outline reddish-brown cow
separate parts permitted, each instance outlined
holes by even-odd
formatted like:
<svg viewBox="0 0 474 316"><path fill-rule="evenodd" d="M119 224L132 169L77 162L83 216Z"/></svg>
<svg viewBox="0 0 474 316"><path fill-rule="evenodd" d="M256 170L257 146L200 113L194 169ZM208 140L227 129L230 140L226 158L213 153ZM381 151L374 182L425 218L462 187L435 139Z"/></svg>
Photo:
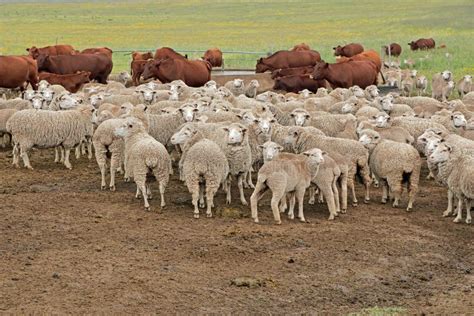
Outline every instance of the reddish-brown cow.
<svg viewBox="0 0 474 316"><path fill-rule="evenodd" d="M113 52L110 48L106 47L101 47L97 48L88 48L81 51L81 54L93 54L98 53L103 54L112 59L112 56Z"/></svg>
<svg viewBox="0 0 474 316"><path fill-rule="evenodd" d="M353 56L349 58L350 57L345 57L341 56L336 59L336 62L339 63L350 61L366 61L366 60L370 61L374 63L377 69L377 72L379 72L382 66L382 61L379 54L376 51L372 50L368 50Z"/></svg>
<svg viewBox="0 0 474 316"><path fill-rule="evenodd" d="M174 59L186 59L189 57L186 55L181 55L171 48L167 47L164 47L157 49L155 53L154 59L158 60L163 59L169 58Z"/></svg>
<svg viewBox="0 0 474 316"><path fill-rule="evenodd" d="M207 50L202 58L202 59L207 61L214 67L221 67L222 65L223 60L222 55L222 51L218 48L212 48Z"/></svg>
<svg viewBox="0 0 474 316"><path fill-rule="evenodd" d="M399 44L395 43L392 43L388 46L383 46L385 53L388 57L389 53L389 47L390 49L390 55L396 57L400 56L401 52L402 52L402 48Z"/></svg>
<svg viewBox="0 0 474 316"><path fill-rule="evenodd" d="M311 74L312 73L314 69L311 65L307 67L290 68L282 69L278 69L273 71L270 78L274 79L282 77L290 76L295 75Z"/></svg>
<svg viewBox="0 0 474 316"><path fill-rule="evenodd" d="M5 88L14 89L19 87L22 92L27 84L27 82L31 84L33 89L37 91L37 85L38 81L36 67L35 68L36 61L32 60L32 58L23 56L0 56L0 87Z"/></svg>
<svg viewBox="0 0 474 316"><path fill-rule="evenodd" d="M324 62L316 63L312 77L316 80L327 80L333 88L339 87L344 88L348 88L352 86L357 85L363 89L370 85L376 85L378 72L374 63L370 61L350 61L342 63L330 64Z"/></svg>
<svg viewBox="0 0 474 316"><path fill-rule="evenodd" d="M40 48L33 46L31 48L27 48L26 51L28 51L30 56L32 56L35 60L40 55L48 55L52 56L63 55L70 55L75 54L78 52L70 45L55 45L53 46L48 46Z"/></svg>
<svg viewBox="0 0 474 316"><path fill-rule="evenodd" d="M419 49L422 50L432 49L435 48L435 42L433 38L426 39L422 38L415 41L411 41L411 42L407 44L410 46L411 50L415 51Z"/></svg>
<svg viewBox="0 0 474 316"><path fill-rule="evenodd" d="M37 58L38 66L38 70L58 74L74 74L79 71L90 71L90 80L96 80L100 83L107 84L107 78L112 70L113 64L111 59L102 54L78 54L76 55L67 55L51 56L41 55Z"/></svg>
<svg viewBox="0 0 474 316"><path fill-rule="evenodd" d="M133 61L144 60L153 59L153 56L152 52L140 53L142 52L135 51L130 55L132 55L132 59Z"/></svg>
<svg viewBox="0 0 474 316"><path fill-rule="evenodd" d="M91 73L86 71L82 71L75 74L60 75L46 72L39 73L39 80L45 80L51 84L55 84L63 86L67 90L72 93L76 93L84 84L90 82L89 77Z"/></svg>
<svg viewBox="0 0 474 316"><path fill-rule="evenodd" d="M146 63L147 65L147 60L133 60L131 63L131 72L133 85L137 86L140 82L140 78L145 68Z"/></svg>
<svg viewBox="0 0 474 316"><path fill-rule="evenodd" d="M153 77L158 79L163 83L168 83L177 80L183 80L188 86L197 87L203 86L207 82L210 80L210 75L212 67L209 62L201 60L195 60L191 61L184 59L175 59L167 58L169 59L155 60L151 60L146 63L144 71L142 75L145 80Z"/></svg>
<svg viewBox="0 0 474 316"><path fill-rule="evenodd" d="M307 89L312 92L316 92L318 88L323 87L328 87L326 80L313 80L310 74L305 74L303 75L294 75L282 77L276 79L273 88L275 90L283 90L287 92L292 92L297 93L302 90Z"/></svg>
<svg viewBox="0 0 474 316"><path fill-rule="evenodd" d="M344 46L339 45L335 47L333 47L335 57L336 56L338 56L351 57L364 51L364 49L362 45L357 43L351 43Z"/></svg>
<svg viewBox="0 0 474 316"><path fill-rule="evenodd" d="M278 69L292 68L310 66L314 66L317 62L321 60L319 52L311 50L307 51L279 51L270 56L266 58L261 58L257 61L256 70L257 73L262 73L266 71L272 71Z"/></svg>
<svg viewBox="0 0 474 316"><path fill-rule="evenodd" d="M310 46L305 43L302 43L295 45L292 49L291 51L307 51L311 50Z"/></svg>

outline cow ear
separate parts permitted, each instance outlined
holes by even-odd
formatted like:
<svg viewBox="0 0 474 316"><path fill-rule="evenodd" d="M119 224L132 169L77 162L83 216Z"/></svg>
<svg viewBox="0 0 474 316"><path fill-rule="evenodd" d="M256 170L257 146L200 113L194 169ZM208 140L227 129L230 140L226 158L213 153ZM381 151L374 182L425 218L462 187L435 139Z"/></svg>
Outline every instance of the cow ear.
<svg viewBox="0 0 474 316"><path fill-rule="evenodd" d="M29 53L30 49L31 48L26 48L26 52L27 50Z"/></svg>
<svg viewBox="0 0 474 316"><path fill-rule="evenodd" d="M260 63L263 62L263 58L262 56L259 60Z"/></svg>
<svg viewBox="0 0 474 316"><path fill-rule="evenodd" d="M327 63L325 63L324 66L324 68L328 68L329 64Z"/></svg>
<svg viewBox="0 0 474 316"><path fill-rule="evenodd" d="M336 47L333 47L333 50L336 50Z"/></svg>

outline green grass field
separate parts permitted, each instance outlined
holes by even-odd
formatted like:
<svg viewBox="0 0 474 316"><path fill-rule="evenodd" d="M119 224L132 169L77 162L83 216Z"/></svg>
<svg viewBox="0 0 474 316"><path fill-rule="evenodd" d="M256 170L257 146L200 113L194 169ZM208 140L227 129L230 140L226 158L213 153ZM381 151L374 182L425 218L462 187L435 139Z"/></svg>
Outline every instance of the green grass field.
<svg viewBox="0 0 474 316"><path fill-rule="evenodd" d="M411 59L417 62L416 68L428 75L446 69L452 70L457 78L465 74L474 72L474 4L473 0L433 1L222 1L209 0L162 1L95 1L91 3L80 1L37 1L30 3L19 1L0 4L0 54L25 54L25 47L51 45L57 42L70 44L79 49L90 47L107 46L116 51L135 50L168 46L181 50L200 50L216 46L225 51L242 51L265 52L287 49L300 42L306 42L321 53L325 60L334 61L331 48L339 43L360 42L367 48L380 50L381 45L392 42L399 42L404 50L401 59ZM414 53L409 51L407 42L421 37L434 37L438 44L444 43L448 48ZM225 54L226 68L253 68L258 55ZM130 56L123 52L116 52L114 56L114 73L129 68ZM195 58L201 54L188 54Z"/></svg>

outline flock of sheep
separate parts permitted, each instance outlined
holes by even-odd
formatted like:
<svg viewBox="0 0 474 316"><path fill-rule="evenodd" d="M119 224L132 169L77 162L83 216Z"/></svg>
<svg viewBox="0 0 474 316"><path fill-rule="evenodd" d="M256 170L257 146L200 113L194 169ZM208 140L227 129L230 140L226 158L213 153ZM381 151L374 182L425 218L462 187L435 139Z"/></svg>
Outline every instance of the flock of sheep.
<svg viewBox="0 0 474 316"><path fill-rule="evenodd" d="M338 88L331 91L321 87L315 94L305 90L298 94L269 91L258 94L259 81L232 80L219 88L213 80L198 88L189 87L179 80L166 84L153 81L134 87L125 87L122 75L107 84L88 83L77 93L70 93L61 86L40 82L38 91L26 90L21 97L0 99L0 135L3 147L12 145L13 165L19 167L21 158L25 167L32 169L28 153L34 147L55 149L55 162L60 162L71 170L70 151L74 148L76 159L86 154L90 160L94 152L101 174L101 188L106 189L107 163L110 175L109 190L115 190L116 172L123 173L126 181L134 180L137 189L136 197L143 197L145 209L149 210L152 191L146 174L155 175L161 197L161 207L165 206L165 191L171 174L177 172L191 194L195 218L199 218L199 209L206 208L206 217L211 217L215 194L221 189L226 193L226 203L232 203L231 185L237 183L240 203L248 205L244 188L255 189L249 199L253 221L258 222L258 202L269 188L272 194L271 207L275 222L281 224L280 213L288 211L288 217L293 220L296 201L299 221L305 221L303 203L305 192L309 191L309 203L314 205L316 198L327 203L330 221L348 210L348 194L352 205L358 204L355 188L358 174L365 189L364 202L369 202L371 185L382 188L382 204L392 199L393 207L400 206L403 184L407 185L408 198L407 211L412 211L418 189L422 158L427 157L429 176L448 188L448 206L443 216L455 215L455 222L462 221L463 210L467 211L466 222L471 223L470 207L474 196L474 94L471 90L471 76L464 76L458 87L461 98L447 102L452 86L452 75L448 70L437 75L432 80L433 97L410 95L420 82L427 82L414 72L391 68L386 73L389 84L393 81L407 96L391 93L381 97L377 86Z"/></svg>

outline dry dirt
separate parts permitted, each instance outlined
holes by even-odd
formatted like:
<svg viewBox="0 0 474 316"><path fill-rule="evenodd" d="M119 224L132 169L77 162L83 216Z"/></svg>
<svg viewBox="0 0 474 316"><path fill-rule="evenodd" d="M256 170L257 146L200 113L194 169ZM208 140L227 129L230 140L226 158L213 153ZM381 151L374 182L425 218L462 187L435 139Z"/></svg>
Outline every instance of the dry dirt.
<svg viewBox="0 0 474 316"><path fill-rule="evenodd" d="M445 189L423 179L413 214L380 204L380 190L373 188L371 204L350 207L349 211L332 222L327 221L328 212L324 205L305 206L308 224L284 219L281 226L273 225L267 194L260 207L260 224L254 224L249 217L249 208L241 206L236 198L230 208L225 205L224 193L219 192L216 203L217 217L193 219L189 193L174 176L166 195L168 206L162 213L157 213L158 199L151 200L152 212L144 212L143 201L134 199L134 184L118 181L117 192L100 191L100 176L95 161L84 158L72 161L74 169L69 171L53 163L52 150L35 151L31 154L34 171L12 168L7 149L2 149L0 155L0 313L107 313L254 314L286 314L303 313L344 314L375 306L405 308L409 314L472 314L474 310L474 249L472 241L474 225L452 223L452 218L441 218L441 212L446 208ZM154 195L160 197L154 185Z"/></svg>

